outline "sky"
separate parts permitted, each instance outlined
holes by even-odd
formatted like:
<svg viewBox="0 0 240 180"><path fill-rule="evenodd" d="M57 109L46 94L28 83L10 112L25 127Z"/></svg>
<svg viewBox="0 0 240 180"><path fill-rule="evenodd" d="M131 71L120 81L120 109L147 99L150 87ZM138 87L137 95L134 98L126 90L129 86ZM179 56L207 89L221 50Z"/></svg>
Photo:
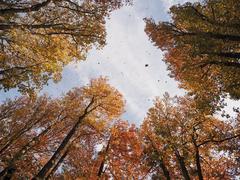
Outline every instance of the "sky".
<svg viewBox="0 0 240 180"><path fill-rule="evenodd" d="M171 96L178 95L184 95L184 90L178 88L178 83L169 77L166 65L162 60L163 56L162 52L151 43L144 31L145 24L142 18L150 17L158 21L161 20L169 20L168 10L171 5L184 2L187 0L135 0L133 6L127 6L113 12L108 20L106 24L107 32L107 44L103 49L99 50L93 49L89 52L86 60L76 63L71 64L65 67L63 72L62 79L59 83L55 84L50 82L48 86L45 86L40 94L47 93L54 98L66 92L74 87L86 85L92 78L96 78L100 76L105 76L109 78L109 83L120 91L123 95L126 102L125 112L122 117L123 119L135 124L140 125L146 114L148 109L153 105L153 101L157 95L161 97L167 91ZM0 100L3 101L4 99L13 97L17 95L16 90L12 90L6 93L0 92Z"/></svg>

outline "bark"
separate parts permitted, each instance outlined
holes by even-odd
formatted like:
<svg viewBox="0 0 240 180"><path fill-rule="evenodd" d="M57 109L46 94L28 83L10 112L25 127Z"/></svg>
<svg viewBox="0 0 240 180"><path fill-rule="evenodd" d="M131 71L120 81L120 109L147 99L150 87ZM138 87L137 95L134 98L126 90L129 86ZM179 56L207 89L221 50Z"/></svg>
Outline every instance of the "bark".
<svg viewBox="0 0 240 180"><path fill-rule="evenodd" d="M58 122L55 122L44 130L37 136L35 137L23 147L17 152L9 162L10 162L8 166L0 173L0 177L3 177L4 175L4 178L9 177L11 178L15 172L16 171L15 162L20 159L32 148L37 144L39 143L41 137L42 137Z"/></svg>
<svg viewBox="0 0 240 180"><path fill-rule="evenodd" d="M197 172L198 174L199 180L203 180L203 176L201 166L200 157L199 150L197 146L195 146L195 159L197 168Z"/></svg>
<svg viewBox="0 0 240 180"><path fill-rule="evenodd" d="M54 174L56 170L57 170L59 166L64 160L68 154L69 150L68 148L66 151L61 157L57 163L46 178L46 179L50 179Z"/></svg>
<svg viewBox="0 0 240 180"><path fill-rule="evenodd" d="M240 36L236 35L228 34L224 34L209 32L204 32L198 31L200 32L181 32L180 31L179 36L197 36L205 38L210 38L218 40L228 41L239 42L240 40Z"/></svg>
<svg viewBox="0 0 240 180"><path fill-rule="evenodd" d="M107 153L108 151L109 150L111 137L110 138L108 141L108 142L107 146L105 150L103 159L99 168L97 176L100 177L102 176L100 175L102 175L105 162Z"/></svg>
<svg viewBox="0 0 240 180"><path fill-rule="evenodd" d="M55 28L61 30L61 29L64 30L64 25L60 23L61 24L21 24L13 23L9 23L7 24L0 24L0 30L6 30L14 28L21 28L36 29L42 29Z"/></svg>
<svg viewBox="0 0 240 180"><path fill-rule="evenodd" d="M39 10L43 7L48 5L51 1L52 0L48 0L44 1L41 3L36 4L29 7L19 8L13 8L15 7L11 8L1 9L0 11L0 15L2 15L10 13L25 13L34 11L38 11Z"/></svg>
<svg viewBox="0 0 240 180"><path fill-rule="evenodd" d="M183 176L185 180L190 180L190 177L187 169L185 165L184 158L179 154L178 150L175 150L175 154L177 159L179 163L180 168Z"/></svg>
<svg viewBox="0 0 240 180"><path fill-rule="evenodd" d="M166 23L165 21L165 23L171 30L173 34L173 36L179 37L183 36L197 36L206 39L206 38L210 38L218 40L229 41L238 42L240 41L240 37L239 35L229 34L223 34L215 32L208 32L200 31L196 31L190 32L192 31L183 30L180 28L176 26L172 23Z"/></svg>
<svg viewBox="0 0 240 180"><path fill-rule="evenodd" d="M94 98L93 97L91 101L89 104L86 108L83 114L83 115L80 116L75 124L69 132L53 155L50 159L38 173L33 179L42 179L46 178L55 166L56 165L58 160L63 156L66 151L66 150L71 142L71 140L75 133L78 128L84 119L90 112L94 110L94 108L93 107L90 111L89 109L92 104L93 104L94 100Z"/></svg>
<svg viewBox="0 0 240 180"><path fill-rule="evenodd" d="M209 65L215 65L225 67L227 67L240 68L240 64L239 62L235 62L223 61L210 60L210 61L203 62L198 64L198 66L200 66L202 68Z"/></svg>
<svg viewBox="0 0 240 180"><path fill-rule="evenodd" d="M171 180L169 171L168 171L167 167L166 167L164 162L162 158L160 158L159 161L159 165L161 168L165 177L167 180ZM152 140L149 136L147 136L149 140L151 143L151 144L155 151L158 155L159 157L160 155L160 154L157 148Z"/></svg>
<svg viewBox="0 0 240 180"><path fill-rule="evenodd" d="M221 139L217 139L219 140L212 138L210 138L210 139L203 142L199 144L198 143L198 147L199 147L206 144L211 143L222 143L229 140L237 138L240 138L240 134L237 134L235 135Z"/></svg>
<svg viewBox="0 0 240 180"><path fill-rule="evenodd" d="M195 159L197 170L197 172L199 180L203 180L203 176L202 172L201 163L200 159L199 148L196 141L196 138L194 137L198 136L196 134L192 136L192 140L195 150ZM194 128L194 132L195 134L195 130Z"/></svg>
<svg viewBox="0 0 240 180"><path fill-rule="evenodd" d="M222 22L217 21L212 19L206 15L205 15L198 10L198 9L193 6L190 6L197 16L201 18L204 21L208 22L210 24L215 25L221 27L237 28L239 28L240 26L240 24L236 23L232 23Z"/></svg>
<svg viewBox="0 0 240 180"><path fill-rule="evenodd" d="M232 52L201 52L201 54L215 55L221 57L227 58L240 59L240 53Z"/></svg>
<svg viewBox="0 0 240 180"><path fill-rule="evenodd" d="M0 155L6 150L7 150L9 146L10 146L19 138L25 133L30 130L33 126L40 122L42 119L46 114L44 114L41 118L29 124L27 123L20 131L15 134L1 147L0 151ZM38 111L38 106L33 115L34 116Z"/></svg>
<svg viewBox="0 0 240 180"><path fill-rule="evenodd" d="M164 160L160 160L160 162L159 163L162 170L166 179L169 180L171 180L169 171L168 170L163 161Z"/></svg>

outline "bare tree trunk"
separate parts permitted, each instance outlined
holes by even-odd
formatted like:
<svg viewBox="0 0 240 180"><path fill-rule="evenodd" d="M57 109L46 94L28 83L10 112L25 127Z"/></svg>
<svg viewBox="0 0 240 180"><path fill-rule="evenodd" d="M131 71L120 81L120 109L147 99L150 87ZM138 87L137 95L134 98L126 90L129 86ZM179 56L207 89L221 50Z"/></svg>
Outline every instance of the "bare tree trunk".
<svg viewBox="0 0 240 180"><path fill-rule="evenodd" d="M21 158L33 147L38 143L39 143L41 137L45 135L58 121L50 125L37 136L35 137L30 141L16 153L13 157L9 162L10 162L8 166L0 173L0 177L9 177L11 178L15 172L16 171L15 162Z"/></svg>

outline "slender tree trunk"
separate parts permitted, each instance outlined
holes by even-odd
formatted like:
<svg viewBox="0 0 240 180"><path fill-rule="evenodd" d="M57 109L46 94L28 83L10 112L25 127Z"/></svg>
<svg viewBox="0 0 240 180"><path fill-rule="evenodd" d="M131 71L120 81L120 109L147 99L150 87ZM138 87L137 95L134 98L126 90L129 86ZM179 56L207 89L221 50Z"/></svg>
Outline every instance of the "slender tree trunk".
<svg viewBox="0 0 240 180"><path fill-rule="evenodd" d="M69 150L68 148L63 155L61 157L57 163L54 167L50 172L48 176L46 178L47 180L51 178L54 174L58 168L59 166L64 160L68 154Z"/></svg>
<svg viewBox="0 0 240 180"><path fill-rule="evenodd" d="M169 180L171 180L170 175L170 174L162 159L161 159L159 163L162 170L166 179Z"/></svg>
<svg viewBox="0 0 240 180"><path fill-rule="evenodd" d="M187 169L185 165L185 163L183 157L179 154L178 150L175 150L175 154L180 166L181 171L183 176L185 180L190 180L190 177Z"/></svg>
<svg viewBox="0 0 240 180"><path fill-rule="evenodd" d="M80 116L75 124L64 139L58 148L47 163L44 166L33 179L43 179L47 177L54 167L59 159L63 156L66 150L71 142L71 140L75 133L78 128L84 119L87 115L89 113L95 109L93 108L88 111L88 110L93 103L94 101L94 97L86 108L83 114L83 115Z"/></svg>
<svg viewBox="0 0 240 180"><path fill-rule="evenodd" d="M199 180L203 180L203 176L201 166L200 157L199 150L197 146L195 146L195 159L197 168L197 172L198 174Z"/></svg>
<svg viewBox="0 0 240 180"><path fill-rule="evenodd" d="M0 173L0 177L9 177L11 178L15 172L16 171L15 162L20 159L33 147L38 143L39 143L41 137L45 135L57 122L54 123L44 130L37 136L35 137L30 141L16 153L13 157L9 162L10 162L8 166Z"/></svg>
<svg viewBox="0 0 240 180"><path fill-rule="evenodd" d="M195 159L197 170L197 172L199 180L203 180L203 176L201 166L200 157L199 150L199 146L197 144L197 140L196 140L198 136L196 133L195 126L193 129L194 134L192 136L192 140L195 150Z"/></svg>
<svg viewBox="0 0 240 180"><path fill-rule="evenodd" d="M167 180L171 180L169 171L168 171L167 167L166 167L164 162L162 158L161 159L160 154L157 148L152 140L149 136L147 136L150 141L152 146L157 154L160 158L159 160L159 164L163 172L165 177Z"/></svg>
<svg viewBox="0 0 240 180"><path fill-rule="evenodd" d="M56 151L50 159L38 173L36 177L33 179L44 179L54 167L54 166L59 158L61 158L61 156L63 156L65 150L75 133L81 123L85 117L85 113L83 116L79 117L78 121L76 123L64 139Z"/></svg>
<svg viewBox="0 0 240 180"><path fill-rule="evenodd" d="M15 23L1 24L0 22L0 30L6 30L16 28L20 28L35 29L44 29L55 28L61 30L61 29L65 29L63 25L64 24L58 23L60 24L20 24L13 22Z"/></svg>
<svg viewBox="0 0 240 180"><path fill-rule="evenodd" d="M236 23L221 22L214 20L210 17L209 17L206 15L205 15L196 8L195 7L191 5L190 7L192 8L196 15L198 15L198 18L199 16L202 20L207 22L213 25L220 26L218 27L233 28L238 28L239 30L240 24Z"/></svg>
<svg viewBox="0 0 240 180"><path fill-rule="evenodd" d="M110 146L111 136L110 137L108 141L108 143L103 156L103 159L100 165L97 176L100 177L101 177L101 176L103 172L104 164L105 164L106 156L108 152Z"/></svg>
<svg viewBox="0 0 240 180"><path fill-rule="evenodd" d="M210 61L202 62L198 64L197 65L203 68L204 67L210 65L215 65L225 67L227 67L240 68L240 63L236 62L223 61L211 60Z"/></svg>
<svg viewBox="0 0 240 180"><path fill-rule="evenodd" d="M240 53L234 52L202 52L201 54L215 55L221 57L227 58L240 59Z"/></svg>
<svg viewBox="0 0 240 180"><path fill-rule="evenodd" d="M238 35L224 34L209 32L204 32L198 31L200 32L179 32L179 36L197 36L205 38L210 38L218 40L231 41L236 42L240 42L240 36Z"/></svg>
<svg viewBox="0 0 240 180"><path fill-rule="evenodd" d="M6 150L7 150L10 145L12 144L20 137L25 133L30 130L33 126L40 122L45 115L44 114L41 118L33 122L31 123L33 124L28 125L30 124L26 124L19 132L14 135L1 147L0 151L0 155ZM35 114L37 111L38 110L35 110Z"/></svg>

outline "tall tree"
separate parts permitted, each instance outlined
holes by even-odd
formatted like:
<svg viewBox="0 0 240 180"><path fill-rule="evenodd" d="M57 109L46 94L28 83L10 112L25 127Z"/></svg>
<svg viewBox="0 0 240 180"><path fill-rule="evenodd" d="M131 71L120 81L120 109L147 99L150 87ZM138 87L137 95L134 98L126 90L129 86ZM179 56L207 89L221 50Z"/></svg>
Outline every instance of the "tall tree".
<svg viewBox="0 0 240 180"><path fill-rule="evenodd" d="M94 45L99 48L105 46L105 20L109 15L111 11L122 6L124 4L130 4L128 0L119 1L119 0L104 1L100 0L86 0L82 1L74 0L39 0L33 1L17 0L2 0L0 6L0 89L8 90L12 88L17 88L22 92L30 93L37 89L39 89L51 79L57 81L61 78L61 74L63 67L73 61L85 60L86 52Z"/></svg>
<svg viewBox="0 0 240 180"><path fill-rule="evenodd" d="M222 0L205 0L205 1L193 3L186 3L182 5L175 5L170 8L171 21L155 23L152 19L146 19L146 32L155 45L165 52L165 61L167 64L172 76L181 82L181 86L191 91L200 99L205 100L206 104L211 105L216 107L222 95L229 93L232 98L239 99L240 97L240 83L238 78L240 74L239 51L240 32L239 29L239 12L237 7L239 7L239 1L233 0L226 1Z"/></svg>
<svg viewBox="0 0 240 180"><path fill-rule="evenodd" d="M105 146L99 155L100 163L97 164L99 168L98 167L97 176L100 178L128 179L126 178L134 179L144 179L147 173L145 168L143 164L141 164L142 150L141 138L140 138L138 130L134 125L130 125L127 121L119 120L111 127L110 132L110 136Z"/></svg>
<svg viewBox="0 0 240 180"><path fill-rule="evenodd" d="M101 142L101 134L112 120L117 117L122 113L124 103L121 94L107 83L105 78L93 79L89 85L81 88L76 88L69 92L61 98L51 100L46 96L40 97L35 100L25 97L20 98L14 101L7 102L1 106L5 115L5 107L12 108L10 113L1 121L2 127L1 136L1 146L2 152L0 162L1 169L0 176L6 178L16 177L15 176L32 178L35 174L37 178L44 178L51 177L62 162L65 162L65 158L77 147L81 147L88 142L93 142L92 148L93 150L96 144ZM11 106L16 102L17 106Z"/></svg>
<svg viewBox="0 0 240 180"><path fill-rule="evenodd" d="M236 125L232 126L231 123L225 122L204 113L196 108L196 102L189 97L179 98L170 98L168 94L162 99L157 99L153 108L150 108L148 114L141 127L145 146L146 163L153 167L152 172L155 178L173 179L181 176L185 179L189 179L196 178L200 179L223 178L228 178L235 177L239 174L236 154L230 153L231 149L230 145L232 140L239 141L240 138L239 129ZM223 165L228 163L228 166ZM217 166L220 168L215 168Z"/></svg>

